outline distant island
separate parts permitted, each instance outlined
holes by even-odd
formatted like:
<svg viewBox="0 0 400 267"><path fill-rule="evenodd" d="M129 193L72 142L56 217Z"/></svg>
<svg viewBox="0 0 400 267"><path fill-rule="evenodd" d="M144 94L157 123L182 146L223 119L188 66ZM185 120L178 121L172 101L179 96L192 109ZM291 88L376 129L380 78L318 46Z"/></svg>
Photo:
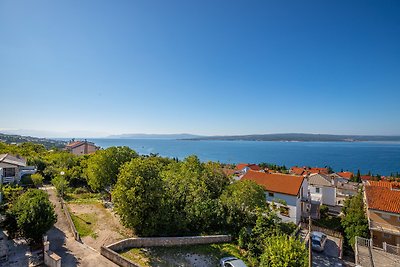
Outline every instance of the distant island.
<svg viewBox="0 0 400 267"><path fill-rule="evenodd" d="M245 135L223 136L204 136L192 138L184 138L184 140L191 140L195 141L206 140L236 141L275 141L298 142L351 142L374 141L400 141L400 136L389 136L379 135L375 136L363 135L342 135L320 134L291 133L283 133L281 134L267 134Z"/></svg>

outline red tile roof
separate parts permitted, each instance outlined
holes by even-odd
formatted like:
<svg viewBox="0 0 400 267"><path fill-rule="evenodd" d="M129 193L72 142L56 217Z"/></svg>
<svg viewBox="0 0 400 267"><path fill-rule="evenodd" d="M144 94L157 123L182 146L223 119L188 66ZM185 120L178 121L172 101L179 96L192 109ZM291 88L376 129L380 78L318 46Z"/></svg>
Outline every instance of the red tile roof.
<svg viewBox="0 0 400 267"><path fill-rule="evenodd" d="M322 168L312 167L314 168L309 168L308 171L310 174L318 173L323 174L329 174L328 168Z"/></svg>
<svg viewBox="0 0 400 267"><path fill-rule="evenodd" d="M338 172L337 174L343 178L350 179L355 175L351 172L347 171L344 172Z"/></svg>
<svg viewBox="0 0 400 267"><path fill-rule="evenodd" d="M303 175L305 173L305 169L303 166L303 168L295 166L290 169L293 174L299 175Z"/></svg>
<svg viewBox="0 0 400 267"><path fill-rule="evenodd" d="M242 170L247 167L251 169L252 170L256 171L260 171L262 169L256 164L251 164L239 163L241 164L237 164L236 169L238 170Z"/></svg>
<svg viewBox="0 0 400 267"><path fill-rule="evenodd" d="M315 174L329 174L329 172L328 168L311 167L299 167L295 166L290 169L291 171L291 173L298 175Z"/></svg>
<svg viewBox="0 0 400 267"><path fill-rule="evenodd" d="M383 211L393 213L400 213L400 183L393 183L382 181L368 181L369 185L365 185L365 192L367 204L368 208L371 209Z"/></svg>
<svg viewBox="0 0 400 267"><path fill-rule="evenodd" d="M261 172L251 171L250 169L242 178L242 180L250 180L255 182L259 185L263 187L267 191L279 193L296 196L300 189L304 179L304 177L300 176L280 174L276 173L277 174L272 174Z"/></svg>
<svg viewBox="0 0 400 267"><path fill-rule="evenodd" d="M373 178L373 176L369 175L361 175L360 178L361 176L361 180L366 181L372 180Z"/></svg>
<svg viewBox="0 0 400 267"><path fill-rule="evenodd" d="M66 147L71 148L73 148L81 145L85 143L86 142L80 141L76 141L72 142L66 145Z"/></svg>

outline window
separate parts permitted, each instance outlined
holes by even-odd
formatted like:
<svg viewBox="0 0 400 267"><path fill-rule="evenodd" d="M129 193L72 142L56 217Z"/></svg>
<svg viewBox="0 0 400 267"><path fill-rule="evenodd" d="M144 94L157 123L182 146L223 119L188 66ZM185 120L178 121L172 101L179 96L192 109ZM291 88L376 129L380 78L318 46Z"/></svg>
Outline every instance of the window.
<svg viewBox="0 0 400 267"><path fill-rule="evenodd" d="M288 207L280 206L280 213L281 215L289 217L289 209Z"/></svg>
<svg viewBox="0 0 400 267"><path fill-rule="evenodd" d="M318 187L316 187L316 193L320 193L320 188Z"/></svg>
<svg viewBox="0 0 400 267"><path fill-rule="evenodd" d="M391 216L388 214L386 214L382 213L381 216L383 219L389 220Z"/></svg>
<svg viewBox="0 0 400 267"><path fill-rule="evenodd" d="M270 192L268 194L269 197L274 197L274 193Z"/></svg>
<svg viewBox="0 0 400 267"><path fill-rule="evenodd" d="M3 171L3 176L6 177L15 177L15 168L4 168Z"/></svg>
<svg viewBox="0 0 400 267"><path fill-rule="evenodd" d="M387 233L383 233L383 238L388 239L392 238L391 237L391 235Z"/></svg>

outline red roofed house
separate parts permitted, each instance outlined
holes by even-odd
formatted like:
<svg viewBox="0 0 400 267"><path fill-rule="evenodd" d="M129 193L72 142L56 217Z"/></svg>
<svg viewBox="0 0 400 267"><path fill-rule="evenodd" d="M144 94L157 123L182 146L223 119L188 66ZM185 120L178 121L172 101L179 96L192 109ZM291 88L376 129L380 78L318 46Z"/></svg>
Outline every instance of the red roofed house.
<svg viewBox="0 0 400 267"><path fill-rule="evenodd" d="M395 246L400 246L400 183L384 181L368 181L365 186L364 196L367 209L367 213L371 235L373 241L373 245L381 247L387 244Z"/></svg>
<svg viewBox="0 0 400 267"><path fill-rule="evenodd" d="M335 173L338 175L343 178L348 179L349 179L353 178L354 174L353 173L348 171L343 171L345 172L341 172Z"/></svg>
<svg viewBox="0 0 400 267"><path fill-rule="evenodd" d="M288 175L277 173L273 174L249 170L240 180L249 180L253 181L264 188L267 202L276 205L279 210L278 216L284 221L286 222L290 221L296 224L300 222L302 215L308 215L310 207L308 196L308 180L301 176Z"/></svg>
<svg viewBox="0 0 400 267"><path fill-rule="evenodd" d="M329 173L329 172L328 168L324 167L325 168L313 167L299 167L295 166L290 169L290 173L297 175L301 175L318 174L323 174L328 175Z"/></svg>
<svg viewBox="0 0 400 267"><path fill-rule="evenodd" d="M76 141L72 140L69 144L66 145L65 149L73 154L77 155L81 155L90 154L95 152L100 149L93 143L86 140L84 141Z"/></svg>
<svg viewBox="0 0 400 267"><path fill-rule="evenodd" d="M245 173L249 170L258 171L262 170L261 169L257 164L251 164L239 163L241 164L237 164L236 169L237 170L242 172Z"/></svg>

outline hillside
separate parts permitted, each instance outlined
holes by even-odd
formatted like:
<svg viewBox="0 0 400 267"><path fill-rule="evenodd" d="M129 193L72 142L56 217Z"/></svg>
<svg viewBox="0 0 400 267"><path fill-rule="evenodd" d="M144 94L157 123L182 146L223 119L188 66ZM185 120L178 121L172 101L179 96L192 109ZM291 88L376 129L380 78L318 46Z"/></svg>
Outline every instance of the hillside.
<svg viewBox="0 0 400 267"><path fill-rule="evenodd" d="M369 141L400 141L400 136L378 136L356 135L341 135L319 134L288 133L282 134L270 134L248 135L224 136L212 136L195 138L185 139L188 140L221 140L232 141L236 140L251 141L285 141L312 142L346 142Z"/></svg>
<svg viewBox="0 0 400 267"><path fill-rule="evenodd" d="M64 147L66 143L65 141L49 139L45 138L40 138L28 136L14 135L0 133L0 141L9 144L15 143L17 144L26 142L30 142L43 145L48 149L55 147L58 148L62 148Z"/></svg>

